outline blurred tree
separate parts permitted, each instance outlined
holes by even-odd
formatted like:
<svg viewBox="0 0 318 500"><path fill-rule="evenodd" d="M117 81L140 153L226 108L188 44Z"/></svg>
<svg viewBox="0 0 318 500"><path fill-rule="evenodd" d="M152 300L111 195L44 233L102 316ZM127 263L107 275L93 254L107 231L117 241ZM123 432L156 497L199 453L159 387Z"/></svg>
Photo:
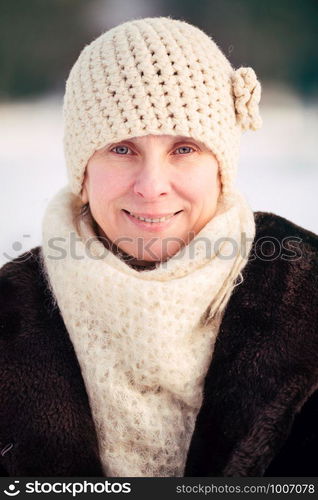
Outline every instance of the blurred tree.
<svg viewBox="0 0 318 500"><path fill-rule="evenodd" d="M267 0L262 2L254 0L182 0L165 0L166 8L172 17L181 18L200 27L215 39L234 66L249 65L253 67L261 79L286 83L294 87L304 95L318 95L318 0Z"/></svg>
<svg viewBox="0 0 318 500"><path fill-rule="evenodd" d="M318 95L318 62L317 39L318 0L267 0L263 2L252 0L156 0L156 10L159 15L183 19L200 27L215 39L235 67L248 64L253 67L261 80L271 80L289 84L307 96ZM1 0L0 7L0 99L16 98L53 90L63 91L68 73L83 46L113 25L114 0ZM142 8L148 16L148 9L145 3L140 0L127 0L129 7L124 13L121 1L122 21L132 17L131 12L137 12L136 17L142 17ZM94 22L94 12L98 14L98 23ZM119 14L116 10L117 23Z"/></svg>
<svg viewBox="0 0 318 500"><path fill-rule="evenodd" d="M0 31L1 35L0 50L0 99L13 98L41 93L49 90L63 88L66 76L71 64L76 58L84 40L88 38L89 30L82 18L82 12L85 0L2 0L0 4Z"/></svg>

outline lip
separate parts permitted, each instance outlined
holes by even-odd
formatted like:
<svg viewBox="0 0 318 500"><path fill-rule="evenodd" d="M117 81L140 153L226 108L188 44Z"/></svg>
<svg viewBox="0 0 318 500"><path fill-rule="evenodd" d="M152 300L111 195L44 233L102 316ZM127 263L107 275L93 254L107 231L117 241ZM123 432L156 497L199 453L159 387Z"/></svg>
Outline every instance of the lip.
<svg viewBox="0 0 318 500"><path fill-rule="evenodd" d="M151 219L166 217L166 216L175 215L177 212L178 211L166 213L161 214L149 213L138 213L133 211L129 211L129 212L134 214L135 216L147 218L153 218ZM125 209L124 211L126 211ZM128 210L127 211L128 213Z"/></svg>
<svg viewBox="0 0 318 500"><path fill-rule="evenodd" d="M167 229L175 220L182 212L183 211L179 211L179 212L174 214L171 218L165 221L161 222L150 223L148 222L139 220L132 216L127 212L123 210L122 211L125 217L137 227L146 231L155 233Z"/></svg>

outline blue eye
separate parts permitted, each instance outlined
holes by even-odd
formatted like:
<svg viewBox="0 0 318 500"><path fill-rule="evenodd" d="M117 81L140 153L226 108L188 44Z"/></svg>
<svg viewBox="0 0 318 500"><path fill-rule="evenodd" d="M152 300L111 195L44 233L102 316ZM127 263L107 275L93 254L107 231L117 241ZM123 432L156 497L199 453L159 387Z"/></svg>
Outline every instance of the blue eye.
<svg viewBox="0 0 318 500"><path fill-rule="evenodd" d="M118 154L123 155L127 154L130 150L127 146L121 145L119 146L115 146L115 147L111 149L111 151L115 151Z"/></svg>
<svg viewBox="0 0 318 500"><path fill-rule="evenodd" d="M186 154L191 152L195 150L191 147L187 146L183 146L178 148L177 147L176 151L182 151L179 153L176 154Z"/></svg>

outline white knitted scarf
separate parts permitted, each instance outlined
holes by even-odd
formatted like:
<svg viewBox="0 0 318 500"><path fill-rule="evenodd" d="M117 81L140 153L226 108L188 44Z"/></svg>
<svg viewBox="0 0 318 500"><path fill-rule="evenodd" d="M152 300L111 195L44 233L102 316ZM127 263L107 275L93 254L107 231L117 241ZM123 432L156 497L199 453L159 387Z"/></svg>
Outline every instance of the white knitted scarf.
<svg viewBox="0 0 318 500"><path fill-rule="evenodd" d="M153 270L137 271L105 247L93 232L93 224L84 219L78 232L74 218L80 199L64 188L49 202L43 222L43 246L44 268L77 356L88 395L98 438L100 456L105 475L127 477L182 476L197 415L202 403L204 381L211 359L223 311L234 287L242 277L240 273L246 263L255 233L255 224L253 214L244 197L236 192L219 202L217 213L195 237L192 241L167 261L161 263ZM241 234L245 234L244 245L241 240Z"/></svg>

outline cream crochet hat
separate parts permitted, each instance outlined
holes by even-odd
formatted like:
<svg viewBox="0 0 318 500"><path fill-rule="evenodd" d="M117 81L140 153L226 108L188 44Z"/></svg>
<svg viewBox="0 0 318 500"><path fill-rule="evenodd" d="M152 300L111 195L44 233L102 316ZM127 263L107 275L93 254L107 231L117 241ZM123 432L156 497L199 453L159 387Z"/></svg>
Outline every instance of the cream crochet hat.
<svg viewBox="0 0 318 500"><path fill-rule="evenodd" d="M164 134L188 136L204 143L212 150L219 163L223 193L230 192L234 183L239 151L240 138L242 130L259 128L261 124L258 105L260 100L261 87L252 68L240 68L235 70L213 40L198 28L186 22L165 17L133 20L122 24L104 33L83 49L72 69L66 84L64 100L64 147L70 185L73 194L80 194L85 170L88 160L95 151L107 144L129 138L154 134Z"/></svg>

